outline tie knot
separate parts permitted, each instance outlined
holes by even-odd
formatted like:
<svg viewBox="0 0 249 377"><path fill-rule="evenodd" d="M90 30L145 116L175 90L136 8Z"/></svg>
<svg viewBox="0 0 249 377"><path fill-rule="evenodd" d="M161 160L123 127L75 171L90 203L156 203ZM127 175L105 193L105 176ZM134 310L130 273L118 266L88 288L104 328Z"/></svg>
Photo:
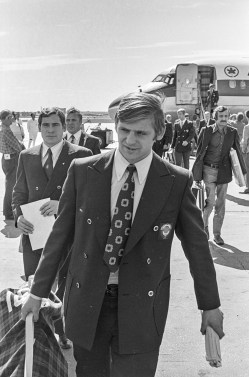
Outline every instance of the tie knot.
<svg viewBox="0 0 249 377"><path fill-rule="evenodd" d="M52 157L52 153L51 148L48 148L47 153L48 156Z"/></svg>
<svg viewBox="0 0 249 377"><path fill-rule="evenodd" d="M136 170L136 166L131 164L127 166L127 171L128 169L129 174L133 174Z"/></svg>

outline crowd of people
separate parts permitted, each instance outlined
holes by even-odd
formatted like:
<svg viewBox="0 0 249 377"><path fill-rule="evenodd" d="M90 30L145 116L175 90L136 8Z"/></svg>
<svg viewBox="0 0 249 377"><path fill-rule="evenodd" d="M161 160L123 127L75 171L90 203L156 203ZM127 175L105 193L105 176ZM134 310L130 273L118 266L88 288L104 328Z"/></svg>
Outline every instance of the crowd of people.
<svg viewBox="0 0 249 377"><path fill-rule="evenodd" d="M58 108L43 109L36 122L34 113L28 123L29 145L27 150L11 129L12 122L19 124L10 109L1 111L0 149L6 182L3 212L6 220L13 219L16 227L22 232L21 245L26 280L34 275L30 294L22 310L23 320L30 311L37 322L42 296L47 298L57 278L59 287L57 294L64 303L65 329L63 320L56 322L55 330L59 337L59 343L62 348L69 348L73 345L77 377L115 376L130 377L153 377L156 370L160 346L168 313L170 281L170 253L174 232L181 241L184 252L189 262L198 308L202 310L201 331L205 335L207 326L211 326L221 339L223 335L223 315L219 308L220 302L214 266L209 247L209 217L214 207L213 231L215 243L222 245L221 229L225 213L225 201L228 183L233 179L229 153L232 147L236 150L243 173L249 172L249 123L245 124L239 113L236 117L237 126L230 121L228 109L223 106L216 107L213 112L207 110L202 121L195 115L191 121L184 108L177 109L177 119L173 125L170 113L164 117L160 101L154 94L136 93L123 97L114 120L118 139L118 147L101 155L98 139L82 131L82 114L75 108L68 109L66 115ZM55 222L44 249L32 250L29 235L35 231L34 226L23 215L21 206L44 198L50 198L40 209L41 216L56 216ZM204 180L206 199L203 215L198 208L192 190L193 179L197 182ZM196 143L196 156L191 175L189 161ZM169 163L164 157L168 151L173 151L175 164ZM42 144L35 146L37 131L41 132ZM248 178L245 193L249 193ZM245 114L248 123L249 117L248 110Z"/></svg>

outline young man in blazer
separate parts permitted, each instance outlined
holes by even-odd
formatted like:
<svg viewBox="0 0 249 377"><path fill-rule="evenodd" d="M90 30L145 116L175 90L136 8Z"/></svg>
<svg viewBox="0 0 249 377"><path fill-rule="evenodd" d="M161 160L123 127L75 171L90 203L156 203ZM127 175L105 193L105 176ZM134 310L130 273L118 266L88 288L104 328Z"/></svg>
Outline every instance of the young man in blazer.
<svg viewBox="0 0 249 377"><path fill-rule="evenodd" d="M178 119L175 123L174 128L174 133L171 148L174 149L176 165L181 166L183 161L184 168L189 169L189 161L191 153L191 142L195 135L195 130L193 126L193 123L185 118L185 109L182 108L177 111Z"/></svg>
<svg viewBox="0 0 249 377"><path fill-rule="evenodd" d="M212 125L202 128L198 140L196 159L192 169L195 181L204 181L206 194L206 201L203 214L204 225L207 236L209 239L209 227L208 229L209 218L214 208L213 228L214 242L219 245L223 245L224 241L221 236L221 229L223 224L225 213L225 206L228 183L232 181L232 172L230 155L231 147L236 150L243 173L246 174L246 168L243 159L240 147L239 135L236 129L228 124L228 110L225 106L220 106L215 109L214 114L216 123Z"/></svg>
<svg viewBox="0 0 249 377"><path fill-rule="evenodd" d="M33 224L24 218L20 206L32 202L45 198L50 198L40 209L42 216L52 216L57 215L58 205L62 190L69 166L73 159L92 155L91 151L85 148L73 145L63 139L63 132L65 129L65 117L62 111L57 108L51 108L43 110L39 116L38 123L43 141L43 143L21 152L17 170L17 177L13 192L12 207L17 228L23 232L21 240L23 254L24 270L26 278L34 274L40 260L42 249L32 250L29 237L29 234L33 232ZM45 167L49 150L51 150L52 156L52 173L50 177L46 176ZM59 284L64 276L60 276L59 279Z"/></svg>
<svg viewBox="0 0 249 377"><path fill-rule="evenodd" d="M170 164L152 152L153 143L163 136L165 127L163 114L158 97L145 93L134 93L125 97L121 102L115 118L116 129L118 136L118 148L105 154L94 156L86 160L77 160L71 165L60 202L58 216L51 234L44 249L40 263L35 275L30 297L22 309L23 319L31 310L34 314L34 320L38 319L41 297L46 297L50 290L62 252L66 250L69 239L74 236L72 255L68 275L64 304L67 336L73 341L77 377L110 376L135 377L151 377L155 375L159 351L168 312L170 284L170 252L174 231L180 239L189 262L199 309L203 310L201 330L204 334L208 325L212 326L221 338L224 334L222 328L222 314L218 308L220 304L214 267L200 213L191 190L192 182L191 174L187 170ZM133 211L125 215L126 220L132 221L132 225L124 231L121 218L122 208L127 206L134 197ZM116 245L121 243L125 234L128 239L118 252L119 258L112 255L114 244L110 240L115 229ZM120 196L128 192L132 181L135 187L130 199L123 199L119 207ZM126 170L135 170L131 179L132 172Z"/></svg>
<svg viewBox="0 0 249 377"><path fill-rule="evenodd" d="M95 155L101 153L99 140L96 136L90 135L82 131L82 116L81 112L77 109L73 107L67 110L66 117L66 124L67 132L65 138L65 139L74 144L81 146L83 146L91 150L94 156Z"/></svg>

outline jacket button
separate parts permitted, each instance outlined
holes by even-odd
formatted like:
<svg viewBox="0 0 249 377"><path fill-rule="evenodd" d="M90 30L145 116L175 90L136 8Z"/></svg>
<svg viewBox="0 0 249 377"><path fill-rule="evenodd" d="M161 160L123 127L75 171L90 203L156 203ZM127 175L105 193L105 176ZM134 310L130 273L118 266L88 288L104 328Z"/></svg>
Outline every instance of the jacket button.
<svg viewBox="0 0 249 377"><path fill-rule="evenodd" d="M35 190L39 190L39 187L35 187Z"/></svg>
<svg viewBox="0 0 249 377"><path fill-rule="evenodd" d="M92 224L92 220L91 219L87 219L87 222L88 224Z"/></svg>
<svg viewBox="0 0 249 377"><path fill-rule="evenodd" d="M57 189L61 189L61 188L60 184L58 187L57 185Z"/></svg>
<svg viewBox="0 0 249 377"><path fill-rule="evenodd" d="M80 285L77 281L76 286L76 288L80 288Z"/></svg>
<svg viewBox="0 0 249 377"><path fill-rule="evenodd" d="M78 209L80 210L78 211L83 212L83 209L81 208Z"/></svg>
<svg viewBox="0 0 249 377"><path fill-rule="evenodd" d="M84 252L83 255L83 256L86 260L88 257L87 253Z"/></svg>
<svg viewBox="0 0 249 377"><path fill-rule="evenodd" d="M147 260L147 264L150 264L151 263L151 259L149 257Z"/></svg>
<svg viewBox="0 0 249 377"><path fill-rule="evenodd" d="M151 297L155 294L154 293L153 291L149 291L148 294L149 297Z"/></svg>
<svg viewBox="0 0 249 377"><path fill-rule="evenodd" d="M156 231L158 231L159 227L158 226L154 226L153 230Z"/></svg>

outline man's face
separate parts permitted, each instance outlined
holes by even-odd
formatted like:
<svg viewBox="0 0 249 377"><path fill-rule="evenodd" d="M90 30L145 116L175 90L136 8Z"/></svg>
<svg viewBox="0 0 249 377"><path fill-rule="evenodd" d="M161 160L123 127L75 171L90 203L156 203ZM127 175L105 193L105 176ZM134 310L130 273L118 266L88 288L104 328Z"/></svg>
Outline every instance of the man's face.
<svg viewBox="0 0 249 377"><path fill-rule="evenodd" d="M229 116L227 109L226 111L221 112L217 112L217 114L218 118L217 118L216 122L219 127L223 127L227 125L228 120Z"/></svg>
<svg viewBox="0 0 249 377"><path fill-rule="evenodd" d="M156 134L153 125L154 119L153 121L151 117L146 119L142 119L131 123L126 123L119 121L115 128L117 132L119 145L119 151L127 161L131 164L133 164L143 159L149 155L152 149L153 144L156 139L160 139L163 135L163 134L156 137Z"/></svg>
<svg viewBox="0 0 249 377"><path fill-rule="evenodd" d="M178 118L182 121L186 120L185 119L185 114L182 112L178 112L177 115L178 113Z"/></svg>
<svg viewBox="0 0 249 377"><path fill-rule="evenodd" d="M207 122L210 118L210 113L208 112L206 112L205 115Z"/></svg>
<svg viewBox="0 0 249 377"><path fill-rule="evenodd" d="M78 132L81 128L81 122L79 118L78 114L74 113L71 113L66 116L66 127L68 132L72 134L74 134Z"/></svg>
<svg viewBox="0 0 249 377"><path fill-rule="evenodd" d="M2 124L6 126L10 126L14 120L14 117L12 113L10 113L2 120Z"/></svg>
<svg viewBox="0 0 249 377"><path fill-rule="evenodd" d="M61 141L63 137L63 132L65 129L63 126L59 117L57 114L52 114L51 116L45 117L42 118L40 130L44 143L49 147L51 147L55 145Z"/></svg>

